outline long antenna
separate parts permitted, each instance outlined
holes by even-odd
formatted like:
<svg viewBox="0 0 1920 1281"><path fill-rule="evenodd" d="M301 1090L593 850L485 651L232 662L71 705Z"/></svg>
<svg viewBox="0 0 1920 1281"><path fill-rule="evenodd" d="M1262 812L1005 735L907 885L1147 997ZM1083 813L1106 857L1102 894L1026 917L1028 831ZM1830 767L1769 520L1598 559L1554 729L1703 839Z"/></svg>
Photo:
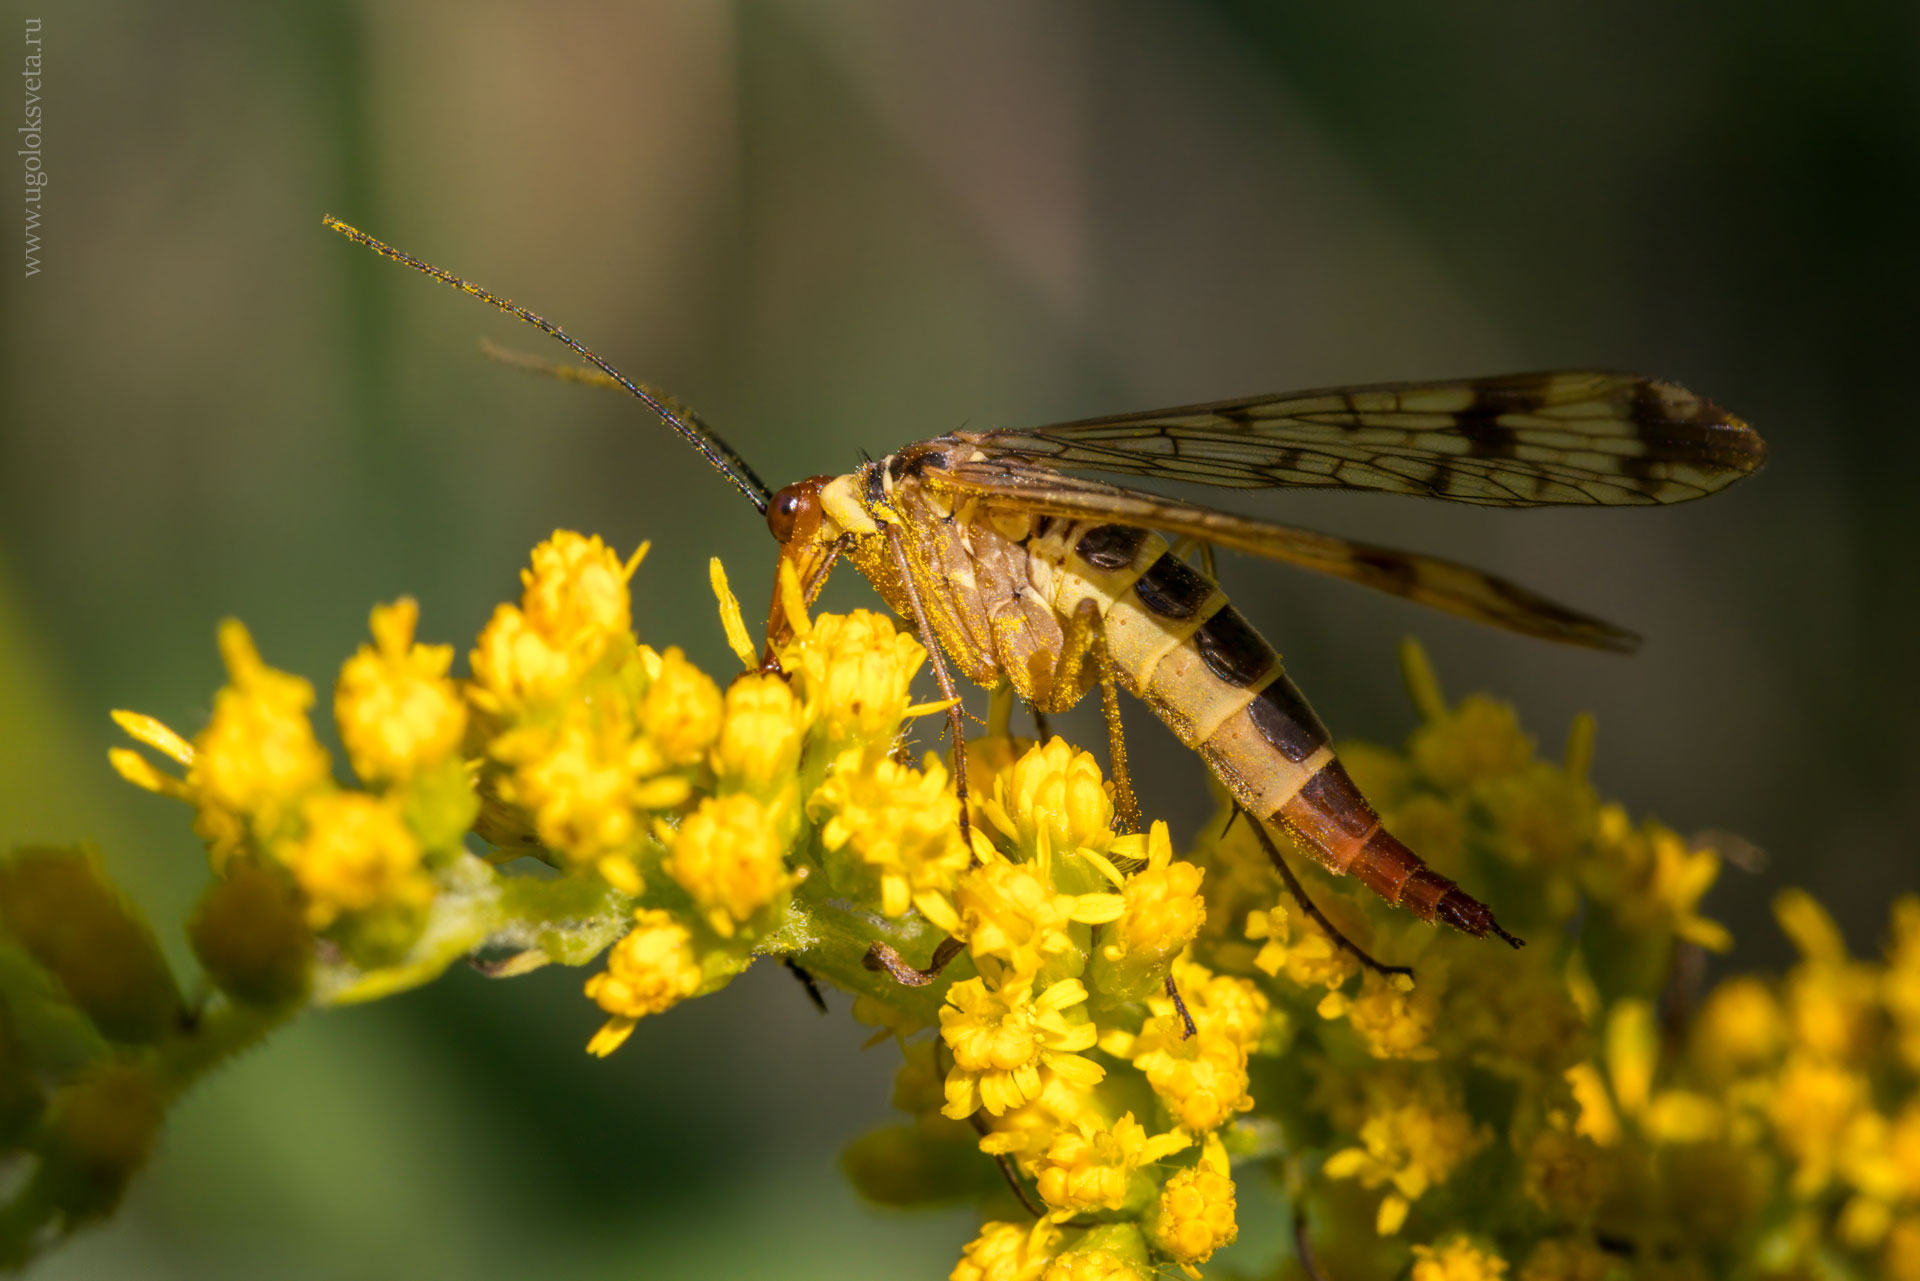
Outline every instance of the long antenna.
<svg viewBox="0 0 1920 1281"><path fill-rule="evenodd" d="M456 288L522 320L561 342L633 395L686 440L734 485L764 516L770 504L770 490L736 452L702 423L677 413L659 397L642 388L552 322L488 290L416 258L358 230L329 214L323 218L324 225L381 255Z"/></svg>

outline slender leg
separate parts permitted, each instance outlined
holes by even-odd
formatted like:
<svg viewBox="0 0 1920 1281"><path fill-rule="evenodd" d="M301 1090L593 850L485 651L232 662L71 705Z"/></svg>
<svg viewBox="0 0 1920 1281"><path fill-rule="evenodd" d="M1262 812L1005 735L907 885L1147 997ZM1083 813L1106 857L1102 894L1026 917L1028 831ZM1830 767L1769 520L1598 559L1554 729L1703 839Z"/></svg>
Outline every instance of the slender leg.
<svg viewBox="0 0 1920 1281"><path fill-rule="evenodd" d="M1249 825L1255 833L1293 896L1303 909L1328 935L1334 942L1351 953L1367 968L1384 976L1413 974L1411 967L1386 965L1378 961L1339 931L1307 895L1303 886L1283 857L1262 824L1249 816Z"/></svg>
<svg viewBox="0 0 1920 1281"><path fill-rule="evenodd" d="M821 1014L827 1014L830 1010L813 975L790 956L782 957L782 963L803 986L812 1003Z"/></svg>
<svg viewBox="0 0 1920 1281"><path fill-rule="evenodd" d="M887 972L901 985L918 987L931 984L965 945L958 940L949 937L943 939L935 948L928 966L924 970L915 968L895 949L886 943L878 942L872 943L863 958L863 966L870 970Z"/></svg>
<svg viewBox="0 0 1920 1281"><path fill-rule="evenodd" d="M886 530L895 562L942 697L949 701L948 716L954 763L954 784L959 803L959 823L962 839L972 860L977 863L977 856L973 851L970 827L964 721L955 686L947 667L939 638L928 620L898 526L888 524Z"/></svg>
<svg viewBox="0 0 1920 1281"><path fill-rule="evenodd" d="M1033 717L1037 741L1043 744L1051 739L1050 724L1046 713L1037 705L1030 705Z"/></svg>
<svg viewBox="0 0 1920 1281"><path fill-rule="evenodd" d="M1017 1170L1012 1160L1006 1154L995 1154L993 1159L1009 1187L1025 1209L1036 1219L1043 1218L1045 1209L1035 1202L1020 1180ZM992 1131L989 1123L976 1111L967 1118L969 1124L983 1137ZM941 1052L945 1043L937 1039L934 1044L935 1068L943 1078L948 1069L940 1067Z"/></svg>
<svg viewBox="0 0 1920 1281"><path fill-rule="evenodd" d="M1043 1217L1045 1210L1034 1201L1021 1182L1011 1159L1006 1154L995 1154L994 1159L1004 1179L1026 1210L1036 1219Z"/></svg>
<svg viewBox="0 0 1920 1281"><path fill-rule="evenodd" d="M1138 833L1143 823L1128 768L1123 724L1120 716L1118 682L1104 639L1104 621L1093 601L1083 600L1068 619L1049 692L1056 701L1062 697L1062 691L1078 689L1082 668L1091 661L1101 687L1103 716L1108 733L1110 753L1110 773L1114 786L1116 808L1124 834Z"/></svg>
<svg viewBox="0 0 1920 1281"><path fill-rule="evenodd" d="M1190 1039L1198 1033L1193 1019L1180 994L1173 977L1170 973L1165 980L1165 991L1172 1000L1183 1024L1182 1040Z"/></svg>
<svg viewBox="0 0 1920 1281"><path fill-rule="evenodd" d="M805 604L811 607L825 586L850 540L848 536L842 535L831 544L817 571L803 587Z"/></svg>
<svg viewBox="0 0 1920 1281"><path fill-rule="evenodd" d="M1131 781L1123 724L1121 718L1117 682L1103 640L1098 648L1096 661L1099 669L1102 695L1102 709L1108 732L1110 753L1110 772L1115 786L1115 802L1123 832L1129 834L1138 832L1142 825L1142 816Z"/></svg>

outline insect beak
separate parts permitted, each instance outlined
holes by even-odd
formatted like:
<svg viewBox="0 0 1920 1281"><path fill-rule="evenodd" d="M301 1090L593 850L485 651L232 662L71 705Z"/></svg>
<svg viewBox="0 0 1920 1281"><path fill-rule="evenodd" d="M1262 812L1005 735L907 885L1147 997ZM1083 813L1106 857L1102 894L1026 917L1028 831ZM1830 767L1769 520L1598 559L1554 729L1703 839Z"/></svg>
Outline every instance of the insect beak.
<svg viewBox="0 0 1920 1281"><path fill-rule="evenodd" d="M818 594L841 551L840 539L816 536L808 539L796 538L782 544L766 626L767 645L761 663L762 672L777 672L781 670L775 654L805 625L805 610Z"/></svg>

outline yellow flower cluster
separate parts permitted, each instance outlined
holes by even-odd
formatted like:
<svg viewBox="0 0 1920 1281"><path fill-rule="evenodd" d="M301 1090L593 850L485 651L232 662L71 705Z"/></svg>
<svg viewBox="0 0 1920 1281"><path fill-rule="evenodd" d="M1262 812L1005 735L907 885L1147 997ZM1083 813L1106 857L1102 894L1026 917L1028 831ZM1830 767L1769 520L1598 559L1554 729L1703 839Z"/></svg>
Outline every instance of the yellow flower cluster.
<svg viewBox="0 0 1920 1281"><path fill-rule="evenodd" d="M267 667L242 624L223 623L218 636L230 683L215 696L212 718L191 743L144 714L115 712L114 719L132 738L184 766L184 776L167 774L134 750L115 748L109 758L120 775L143 788L192 803L216 873L229 876L238 864L276 869L298 887L311 928L330 929L360 959L372 961L403 951L422 929L436 892L434 873L458 859L475 804L461 748L468 717L458 689L448 675L451 648L415 644L418 606L406 599L372 612L372 640L343 666L333 706L342 742L362 788L338 784L309 718L315 691L306 680Z"/></svg>
<svg viewBox="0 0 1920 1281"><path fill-rule="evenodd" d="M605 959L585 990L606 1020L587 1049L610 1054L644 1018L721 987L763 954L854 993L854 1014L904 1052L894 1100L909 1120L849 1148L846 1167L864 1192L890 1204L982 1197L994 1212L951 1273L961 1281L1131 1281L1200 1269L1237 1238L1241 1198L1272 1182L1334 1275L1444 1281L1920 1274L1920 897L1899 901L1884 961L1858 960L1810 896L1783 893L1776 914L1801 959L1781 981L1736 975L1702 997L1687 986L1701 952L1732 942L1701 907L1721 868L1715 849L1601 800L1586 779L1594 726L1576 721L1564 762L1543 761L1511 708L1480 695L1449 705L1417 649L1404 658L1420 721L1401 750L1343 744L1342 758L1389 828L1531 940L1519 953L1433 928L1340 884L1309 877L1317 912L1290 896L1248 822L1213 824L1183 859L1164 824L1124 833L1098 761L1059 738L1031 744L1001 732L968 742L969 845L949 764L908 750L912 722L946 706L912 701L927 651L884 614L808 617L790 567L779 584L792 632L763 667L717 562L712 573L730 646L747 670L722 686L676 649L655 650L635 637L628 586L641 559L564 530L534 550L518 602L498 607L455 680L451 647L418 645L412 601L374 610L370 641L341 669L333 709L354 785L338 780L310 720L313 686L267 666L238 622L219 633L230 681L191 741L149 717L116 712L121 727L180 771L117 748L112 763L131 782L191 804L220 888L194 922L196 950L227 994L307 990L319 1001L367 998L427 980L463 956L490 975Z"/></svg>

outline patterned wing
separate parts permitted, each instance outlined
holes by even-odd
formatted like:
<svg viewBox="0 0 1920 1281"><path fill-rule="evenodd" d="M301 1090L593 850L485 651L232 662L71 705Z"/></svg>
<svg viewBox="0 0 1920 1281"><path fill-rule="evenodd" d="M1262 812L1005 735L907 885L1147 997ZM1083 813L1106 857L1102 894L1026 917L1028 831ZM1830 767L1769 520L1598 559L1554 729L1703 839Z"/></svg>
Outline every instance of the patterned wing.
<svg viewBox="0 0 1920 1281"><path fill-rule="evenodd" d="M1704 497L1761 467L1766 446L1756 432L1715 404L1670 383L1625 374L1562 371L1443 382L1383 384L1242 399L1029 429L959 434L985 454L1070 469L1139 475L1231 487L1330 487L1411 494L1490 506L1661 504Z"/></svg>
<svg viewBox="0 0 1920 1281"><path fill-rule="evenodd" d="M983 458L921 473L925 483L980 498L991 506L1035 514L1152 528L1327 573L1471 619L1540 638L1606 650L1629 651L1638 646L1638 636L1562 605L1507 580L1443 559L1348 540L1295 527L1257 521L1097 481L1064 475L1051 468L1018 458Z"/></svg>

